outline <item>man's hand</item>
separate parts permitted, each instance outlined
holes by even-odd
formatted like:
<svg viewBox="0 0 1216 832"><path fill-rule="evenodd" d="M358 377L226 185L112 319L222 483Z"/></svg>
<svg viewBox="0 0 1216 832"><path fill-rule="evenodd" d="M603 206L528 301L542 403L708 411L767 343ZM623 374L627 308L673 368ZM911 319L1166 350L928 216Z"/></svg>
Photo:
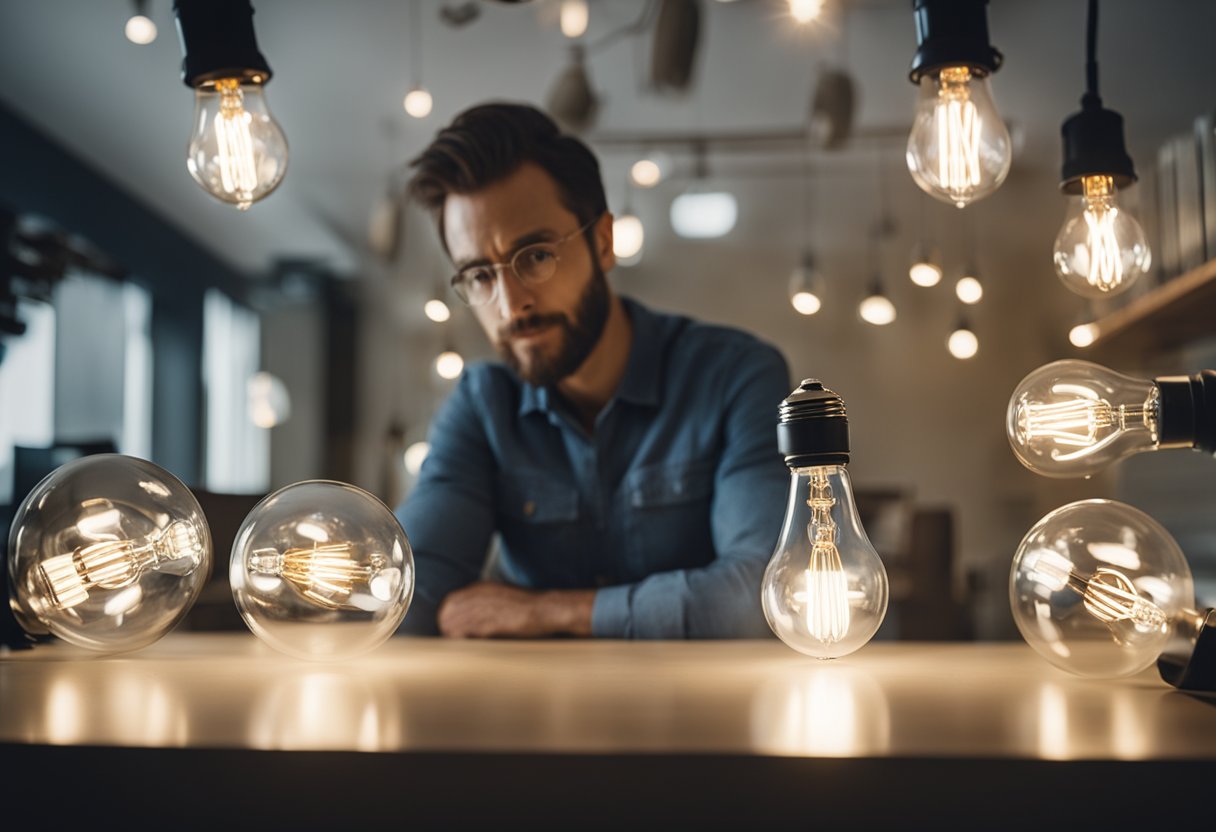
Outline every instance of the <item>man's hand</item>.
<svg viewBox="0 0 1216 832"><path fill-rule="evenodd" d="M588 637L591 633L591 615L595 590L554 590L542 591L523 589L492 582L476 582L447 594L438 611L438 626L441 634L448 637L469 638L510 637L522 638L566 634Z"/></svg>

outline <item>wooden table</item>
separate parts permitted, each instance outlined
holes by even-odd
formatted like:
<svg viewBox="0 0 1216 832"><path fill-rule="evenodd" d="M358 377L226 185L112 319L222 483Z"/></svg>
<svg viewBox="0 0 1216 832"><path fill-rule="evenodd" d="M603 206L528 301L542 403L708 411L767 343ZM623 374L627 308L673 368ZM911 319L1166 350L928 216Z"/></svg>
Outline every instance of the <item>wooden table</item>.
<svg viewBox="0 0 1216 832"><path fill-rule="evenodd" d="M1172 823L1195 814L1216 819L1216 701L1172 690L1151 670L1131 679L1096 681L1067 676L1020 643L873 643L846 659L826 663L803 657L774 640L713 642L456 641L399 637L359 659L319 664L279 655L248 634L181 633L133 654L102 658L58 642L0 656L0 751L9 795L49 809L56 829L66 816L130 810L164 819L169 828L214 828L242 821L336 829L380 819L402 826L531 822L568 828L672 823L753 828L769 821L809 828L822 822L916 826L935 821L971 821L983 827L1076 819Z"/></svg>

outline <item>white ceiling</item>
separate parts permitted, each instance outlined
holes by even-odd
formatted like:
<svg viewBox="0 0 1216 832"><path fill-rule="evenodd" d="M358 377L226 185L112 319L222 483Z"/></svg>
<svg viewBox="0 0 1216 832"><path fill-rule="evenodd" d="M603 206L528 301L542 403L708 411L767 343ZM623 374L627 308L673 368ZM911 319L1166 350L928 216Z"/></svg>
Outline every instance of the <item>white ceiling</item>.
<svg viewBox="0 0 1216 832"><path fill-rule="evenodd" d="M263 274L275 257L320 258L342 273L367 269L359 254L372 207L391 169L414 155L451 115L478 101L499 97L540 103L566 60L568 43L557 28L554 0L510 4L482 0L480 18L459 30L439 21L440 0L421 0L422 35L411 38L411 6L401 0L254 0L256 34L274 73L267 99L288 136L292 156L281 190L243 214L210 198L188 177L184 159L193 95L180 81L180 51L169 0L151 0L151 14L161 33L151 46L134 46L122 36L130 0L4 0L0 5L0 70L8 81L0 91L7 104L240 269ZM887 135L883 154L908 206L916 205L899 157L915 94L905 75L916 42L910 0L827 0L828 21L798 29L779 0L702 1L702 35L691 95L657 94L646 89L650 34L619 40L589 56L589 73L603 103L596 130L613 134L763 132L797 129L803 123L819 63L844 61L858 82L858 133ZM1209 39L1216 28L1216 4L1207 0L1104 0L1099 44L1103 97L1127 118L1129 144L1141 170L1151 164L1156 145L1213 102L1216 56ZM1032 175L1052 179L1059 164L1058 123L1076 108L1083 85L1084 0L995 0L988 13L993 42L1006 56L993 84L997 106L1022 137L1010 182ZM797 155L762 152L711 159L715 172L738 175L741 212L761 216L775 189L797 178ZM852 150L820 156L815 167L829 203L875 199L874 142L859 142ZM640 15L645 0L590 0L589 43ZM435 110L426 120L412 120L401 111L415 42L422 46L423 79L435 96ZM620 205L630 148L602 146L611 203ZM784 210L782 223L764 225L769 240L797 241L801 235L794 211ZM853 226L833 240L865 246L865 227ZM661 223L648 229L648 247L662 246L671 234ZM1020 207L1008 203L999 221L1016 234Z"/></svg>

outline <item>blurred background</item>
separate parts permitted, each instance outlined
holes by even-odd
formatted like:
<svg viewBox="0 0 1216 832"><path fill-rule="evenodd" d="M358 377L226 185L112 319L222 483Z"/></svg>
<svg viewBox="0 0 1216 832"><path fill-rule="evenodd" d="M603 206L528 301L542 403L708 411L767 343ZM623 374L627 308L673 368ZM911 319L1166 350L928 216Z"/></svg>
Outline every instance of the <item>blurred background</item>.
<svg viewBox="0 0 1216 832"><path fill-rule="evenodd" d="M1005 57L990 86L1014 142L1012 171L999 191L962 211L928 197L912 182L904 157L917 94L907 75L917 39L910 0L732 1L255 0L257 42L274 72L265 96L290 145L289 169L279 190L242 212L211 197L190 178L185 161L193 110L170 0L3 0L0 4L1 233L5 244L0 309L0 520L54 466L77 454L110 449L151 459L187 482L205 503L223 564L234 529L260 495L301 479L350 481L395 506L411 488L431 418L466 362L493 357L475 320L446 287L450 269L427 217L403 196L408 161L461 109L490 99L534 102L584 138L600 158L611 210L636 217L644 235L609 278L618 291L655 307L749 329L778 345L797 380L816 376L846 399L851 425L854 479L868 530L890 569L898 638L1015 638L1008 600L1009 562L1023 535L1045 512L1078 498L1113 497L1144 509L1173 533L1191 560L1201 603L1216 604L1216 460L1191 450L1139 455L1089 480L1050 480L1021 467L1004 436L1006 403L1021 378L1050 359L1083 357L1144 378L1216 367L1216 296L1204 289L1174 302L1188 323L1149 314L1119 336L1076 347L1069 333L1212 265L1216 247L1179 241L1181 191L1201 177L1195 155L1216 108L1216 4L1202 0L1103 0L1098 44L1103 101L1121 114L1140 181L1123 203L1140 218L1155 252L1152 274L1124 296L1097 306L1065 289L1052 268L1052 247L1067 205L1060 191L1060 122L1077 110L1085 82L1083 0L996 0L987 9L991 42ZM672 201L696 190L729 194L737 218L720 236L677 234ZM884 327L864 322L857 309L877 278L898 314ZM790 291L809 252L817 272L815 314L794 308ZM908 269L920 249L935 256L943 278L932 288L913 284ZM979 343L973 357L955 357L946 342L963 317ZM977 278L983 297L965 305L955 292L960 277Z"/></svg>

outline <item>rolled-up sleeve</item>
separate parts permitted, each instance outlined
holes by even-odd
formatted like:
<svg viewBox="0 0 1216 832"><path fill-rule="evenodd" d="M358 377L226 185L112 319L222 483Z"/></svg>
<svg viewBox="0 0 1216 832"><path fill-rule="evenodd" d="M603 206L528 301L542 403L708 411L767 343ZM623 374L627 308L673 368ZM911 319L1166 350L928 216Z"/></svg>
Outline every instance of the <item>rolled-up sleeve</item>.
<svg viewBox="0 0 1216 832"><path fill-rule="evenodd" d="M712 560L703 567L660 572L637 582L598 590L592 612L592 632L596 637L665 639L770 637L771 633L761 608L761 580L778 538L785 509L788 474L777 449L776 430L778 407L791 388L788 367L782 355L773 347L757 342L720 370L724 379L723 450L715 470L711 520L714 551Z"/></svg>

